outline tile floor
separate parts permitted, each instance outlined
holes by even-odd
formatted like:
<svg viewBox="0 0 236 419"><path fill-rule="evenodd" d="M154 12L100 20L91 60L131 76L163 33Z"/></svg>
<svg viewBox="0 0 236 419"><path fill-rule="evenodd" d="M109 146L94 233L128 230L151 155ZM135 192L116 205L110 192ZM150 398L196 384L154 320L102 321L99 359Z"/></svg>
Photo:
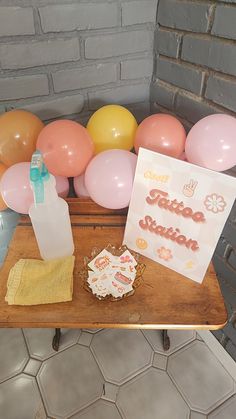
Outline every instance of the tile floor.
<svg viewBox="0 0 236 419"><path fill-rule="evenodd" d="M171 349L165 353L162 348L160 331L120 330L77 330L67 329L63 330L59 352L54 352L51 346L54 329L0 329L0 419L160 419L236 419L236 383L214 355L194 331L170 331Z"/></svg>

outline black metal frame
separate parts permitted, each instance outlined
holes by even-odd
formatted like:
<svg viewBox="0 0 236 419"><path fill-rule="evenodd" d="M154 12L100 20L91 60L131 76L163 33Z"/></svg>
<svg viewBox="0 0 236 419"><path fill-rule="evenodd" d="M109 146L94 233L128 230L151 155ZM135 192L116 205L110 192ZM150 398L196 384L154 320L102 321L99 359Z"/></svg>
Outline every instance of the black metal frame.
<svg viewBox="0 0 236 419"><path fill-rule="evenodd" d="M59 328L55 328L55 334L52 341L52 348L56 351L58 351L59 350L61 334L61 329ZM169 350L170 346L170 341L169 337L167 333L167 330L162 330L162 339L163 347L164 351L165 351Z"/></svg>

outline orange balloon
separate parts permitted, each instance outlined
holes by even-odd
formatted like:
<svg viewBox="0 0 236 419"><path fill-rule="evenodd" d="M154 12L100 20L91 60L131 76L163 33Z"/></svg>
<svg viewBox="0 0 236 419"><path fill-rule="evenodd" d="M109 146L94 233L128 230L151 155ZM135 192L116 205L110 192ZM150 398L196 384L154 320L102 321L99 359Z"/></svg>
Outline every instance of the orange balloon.
<svg viewBox="0 0 236 419"><path fill-rule="evenodd" d="M0 115L0 159L7 167L17 163L25 161L30 161L33 153L35 151L37 138L44 125L42 121L36 116L30 112L22 110L13 110Z"/></svg>
<svg viewBox="0 0 236 419"><path fill-rule="evenodd" d="M0 211L2 211L6 209L7 207L7 206L4 201L0 192ZM7 169L7 167L1 163L0 164L0 180L1 182L1 178L4 173Z"/></svg>
<svg viewBox="0 0 236 419"><path fill-rule="evenodd" d="M57 120L47 125L40 133L37 142L37 148L42 152L45 164L50 173L59 176L74 177L83 173L88 163L91 159L94 153L94 144L87 129L77 122L70 120Z"/></svg>
<svg viewBox="0 0 236 419"><path fill-rule="evenodd" d="M176 118L170 115L166 114L155 114L148 117L141 122L136 132L134 144L136 153L138 153L139 147L141 147L173 157L178 158L183 153L186 139L186 133L184 128L180 121Z"/></svg>

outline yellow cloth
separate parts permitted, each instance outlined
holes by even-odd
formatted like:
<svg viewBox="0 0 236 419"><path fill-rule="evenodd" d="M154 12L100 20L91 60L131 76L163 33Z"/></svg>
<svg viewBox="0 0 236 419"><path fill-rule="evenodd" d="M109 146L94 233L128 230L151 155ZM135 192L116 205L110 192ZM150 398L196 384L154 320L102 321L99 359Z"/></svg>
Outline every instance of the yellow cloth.
<svg viewBox="0 0 236 419"><path fill-rule="evenodd" d="M9 305L33 305L70 301L72 300L73 288L73 271L75 258L73 255L68 257L46 261L31 259L20 259L11 270L9 274L7 286L7 293L5 299Z"/></svg>

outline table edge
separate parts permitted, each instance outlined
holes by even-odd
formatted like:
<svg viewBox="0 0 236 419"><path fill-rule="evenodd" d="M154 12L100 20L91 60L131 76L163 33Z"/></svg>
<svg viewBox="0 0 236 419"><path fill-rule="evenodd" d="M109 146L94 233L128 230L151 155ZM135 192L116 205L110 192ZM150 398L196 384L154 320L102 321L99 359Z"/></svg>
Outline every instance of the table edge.
<svg viewBox="0 0 236 419"><path fill-rule="evenodd" d="M227 323L228 317L225 322L221 324L210 325L206 324L188 324L190 325L182 324L133 324L95 323L67 323L63 324L60 322L47 322L43 323L25 322L11 322L13 323L5 322L0 322L0 328L57 328L82 329L125 329L162 330L164 329L169 330L216 330L223 329Z"/></svg>

